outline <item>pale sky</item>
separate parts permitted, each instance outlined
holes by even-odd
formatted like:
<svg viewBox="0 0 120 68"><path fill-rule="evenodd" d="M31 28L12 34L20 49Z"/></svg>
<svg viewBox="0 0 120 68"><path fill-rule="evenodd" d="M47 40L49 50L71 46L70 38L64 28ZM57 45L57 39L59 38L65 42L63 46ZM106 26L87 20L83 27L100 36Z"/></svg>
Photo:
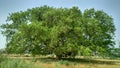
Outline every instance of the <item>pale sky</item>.
<svg viewBox="0 0 120 68"><path fill-rule="evenodd" d="M116 35L115 39L116 43L118 43L118 40L120 40L120 29L119 31L120 27L120 22L119 24L120 20L120 0L0 0L0 25L3 24L4 24L7 22L5 21L7 17L9 14L10 13L16 12L19 11L24 11L28 9L28 8L39 7L45 5L55 7L62 7L69 8L73 6L78 6L80 10L81 9L83 12L85 9L94 8L98 10L102 10L104 11L114 18L114 23L116 27L117 31L116 29L115 35ZM0 48L5 48L5 42L6 44L5 38L1 33L0 36ZM117 45L119 44L115 44Z"/></svg>

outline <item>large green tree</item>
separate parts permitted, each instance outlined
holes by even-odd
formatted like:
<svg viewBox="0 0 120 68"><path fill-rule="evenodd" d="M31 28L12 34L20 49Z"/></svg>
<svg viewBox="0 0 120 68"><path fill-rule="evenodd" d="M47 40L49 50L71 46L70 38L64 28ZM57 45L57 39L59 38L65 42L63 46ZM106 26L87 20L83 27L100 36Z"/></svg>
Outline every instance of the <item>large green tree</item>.
<svg viewBox="0 0 120 68"><path fill-rule="evenodd" d="M10 53L30 53L34 55L37 54L52 54L54 53L58 58L65 57L69 57L67 56L73 57L77 55L77 54L86 55L101 55L108 52L110 48L114 46L114 40L113 42L115 28L112 17L110 16L106 13L100 10L90 9L85 10L83 13L77 8L79 7L65 8L56 8L45 6L41 6L43 7L39 7L33 8L23 12L23 11L12 13L8 16L7 21L13 22L1 25L2 30L2 34L6 36L7 43L6 50Z"/></svg>

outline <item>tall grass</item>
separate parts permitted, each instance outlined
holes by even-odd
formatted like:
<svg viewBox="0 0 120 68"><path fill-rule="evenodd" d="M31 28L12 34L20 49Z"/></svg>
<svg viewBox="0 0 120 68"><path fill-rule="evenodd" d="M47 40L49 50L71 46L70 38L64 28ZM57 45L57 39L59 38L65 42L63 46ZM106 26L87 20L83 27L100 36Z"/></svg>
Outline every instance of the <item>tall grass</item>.
<svg viewBox="0 0 120 68"><path fill-rule="evenodd" d="M33 62L28 62L24 60L20 59L9 59L6 57L2 55L0 55L0 68L40 68L42 67L35 66Z"/></svg>
<svg viewBox="0 0 120 68"><path fill-rule="evenodd" d="M39 68L37 67L31 63L29 62L30 63L23 61L25 60L16 59L12 60L14 59L9 59L2 61L0 64L0 68Z"/></svg>

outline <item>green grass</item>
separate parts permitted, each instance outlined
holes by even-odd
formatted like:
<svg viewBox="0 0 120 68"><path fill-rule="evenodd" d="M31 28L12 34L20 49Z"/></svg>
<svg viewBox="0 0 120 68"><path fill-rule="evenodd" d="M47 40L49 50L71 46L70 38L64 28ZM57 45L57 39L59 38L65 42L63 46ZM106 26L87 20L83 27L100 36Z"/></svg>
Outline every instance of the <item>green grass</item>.
<svg viewBox="0 0 120 68"><path fill-rule="evenodd" d="M61 60L57 62L61 64L67 65L67 66L71 64L71 62L67 60Z"/></svg>
<svg viewBox="0 0 120 68"><path fill-rule="evenodd" d="M41 68L39 67L38 67L32 64L34 63L30 62L27 62L23 60L17 59L9 59L2 61L0 64L0 68Z"/></svg>
<svg viewBox="0 0 120 68"><path fill-rule="evenodd" d="M40 68L42 67L35 66L34 62L27 62L26 60L18 59L12 59L8 58L5 56L1 54L0 55L0 68Z"/></svg>

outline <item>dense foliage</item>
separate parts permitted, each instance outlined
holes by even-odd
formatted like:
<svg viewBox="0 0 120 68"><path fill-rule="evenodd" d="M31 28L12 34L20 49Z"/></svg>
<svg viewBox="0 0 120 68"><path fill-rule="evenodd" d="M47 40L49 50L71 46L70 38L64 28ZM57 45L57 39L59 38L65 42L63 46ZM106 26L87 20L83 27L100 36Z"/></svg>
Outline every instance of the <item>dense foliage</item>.
<svg viewBox="0 0 120 68"><path fill-rule="evenodd" d="M34 55L37 54L55 54L58 58L65 57L69 57L67 56L73 57L77 55L77 54L84 55L102 55L105 53L109 52L109 49L114 46L114 42L113 40L115 28L113 21L113 19L106 13L100 10L90 9L85 10L83 13L77 8L79 7L65 8L56 8L45 6L41 6L43 7L38 7L30 9L26 10L28 11L23 11L12 13L8 16L7 20L8 22L10 21L11 23L4 24L1 26L2 30L2 34L6 36L7 44L6 50L10 53L21 53L19 54L26 53L30 53Z"/></svg>

